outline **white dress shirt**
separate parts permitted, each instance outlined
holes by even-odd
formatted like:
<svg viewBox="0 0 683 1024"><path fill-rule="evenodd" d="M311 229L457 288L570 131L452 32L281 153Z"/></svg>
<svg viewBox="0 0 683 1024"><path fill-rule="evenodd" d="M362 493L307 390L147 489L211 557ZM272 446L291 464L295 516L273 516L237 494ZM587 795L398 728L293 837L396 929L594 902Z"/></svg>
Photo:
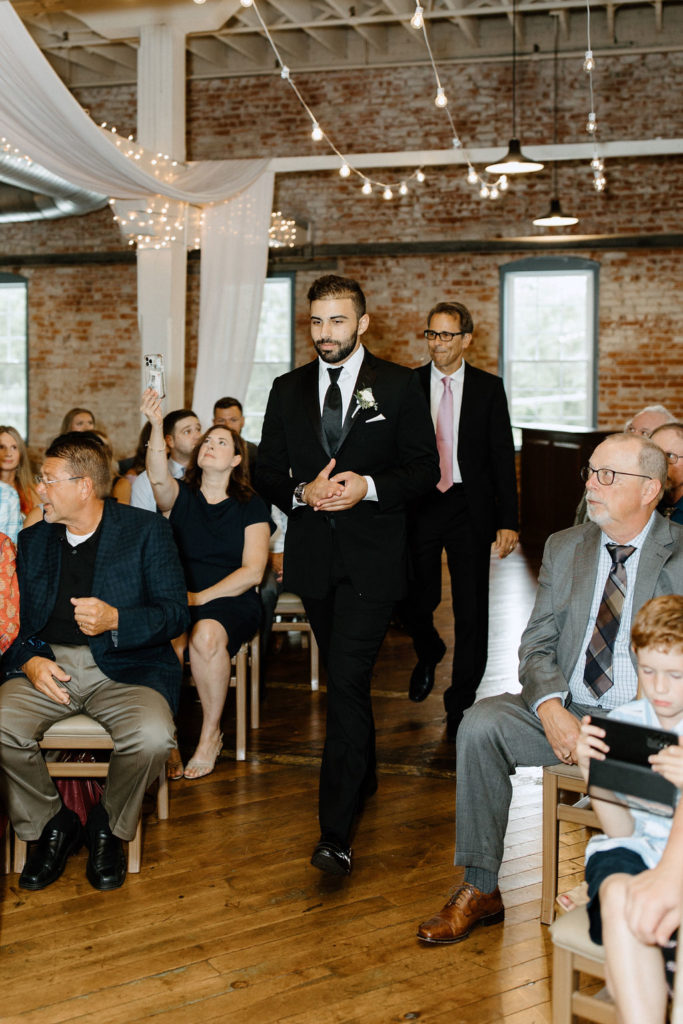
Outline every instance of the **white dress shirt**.
<svg viewBox="0 0 683 1024"><path fill-rule="evenodd" d="M436 430L439 407L444 390L443 377L450 377L451 385L451 395L453 406L453 483L462 483L462 477L459 467L457 457L459 423L461 412L463 388L465 371L465 363L463 359L459 368L453 374L448 375L438 370L434 363L431 364L430 388L430 407L432 419Z"/></svg>

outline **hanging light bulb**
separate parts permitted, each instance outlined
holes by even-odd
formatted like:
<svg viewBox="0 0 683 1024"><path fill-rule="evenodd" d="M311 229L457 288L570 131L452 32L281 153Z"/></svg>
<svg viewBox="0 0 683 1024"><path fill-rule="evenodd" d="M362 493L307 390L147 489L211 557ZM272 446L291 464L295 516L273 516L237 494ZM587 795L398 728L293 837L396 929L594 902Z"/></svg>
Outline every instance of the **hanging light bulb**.
<svg viewBox="0 0 683 1024"><path fill-rule="evenodd" d="M240 0L240 3L242 7L247 8L251 6L252 6L253 0Z"/></svg>
<svg viewBox="0 0 683 1024"><path fill-rule="evenodd" d="M502 175L499 179L498 186L501 191L506 191L509 186L509 182L506 176Z"/></svg>
<svg viewBox="0 0 683 1024"><path fill-rule="evenodd" d="M594 187L597 192L601 192L605 190L606 184L606 178L601 174L595 176L594 181Z"/></svg>
<svg viewBox="0 0 683 1024"><path fill-rule="evenodd" d="M472 167L470 167L467 177L467 181L470 185L474 185L478 183L479 178L476 170Z"/></svg>
<svg viewBox="0 0 683 1024"><path fill-rule="evenodd" d="M321 141L323 137L323 133L316 120L313 123L313 127L311 132L311 136L314 141Z"/></svg>
<svg viewBox="0 0 683 1024"><path fill-rule="evenodd" d="M443 87L439 86L437 89L437 93L434 101L436 106L440 108L446 108L448 101L444 91Z"/></svg>
<svg viewBox="0 0 683 1024"><path fill-rule="evenodd" d="M458 149L462 148L462 143L458 136L457 135L453 137L452 141L452 145L454 149Z"/></svg>
<svg viewBox="0 0 683 1024"><path fill-rule="evenodd" d="M420 169L419 168L415 175L417 182L422 183L425 181L425 176L424 172Z"/></svg>
<svg viewBox="0 0 683 1024"><path fill-rule="evenodd" d="M289 80L290 74L290 68L285 65L283 65L280 72L280 77L285 80Z"/></svg>
<svg viewBox="0 0 683 1024"><path fill-rule="evenodd" d="M393 194L392 189L388 186L386 186L383 192L383 198L386 200L390 200L393 198Z"/></svg>
<svg viewBox="0 0 683 1024"><path fill-rule="evenodd" d="M495 199L499 198L500 192L499 194L499 189L497 185L493 185L490 189L490 193L489 194L491 199Z"/></svg>
<svg viewBox="0 0 683 1024"><path fill-rule="evenodd" d="M590 111L588 117L585 128L586 132L590 134L594 134L597 130L597 121L595 111Z"/></svg>
<svg viewBox="0 0 683 1024"><path fill-rule="evenodd" d="M593 55L592 50L589 49L585 51L585 56L583 64L583 70L586 72L590 72L594 69L595 65L595 61Z"/></svg>
<svg viewBox="0 0 683 1024"><path fill-rule="evenodd" d="M598 157L594 157L591 161L590 165L593 170L602 171L604 168L604 161Z"/></svg>
<svg viewBox="0 0 683 1024"><path fill-rule="evenodd" d="M366 179L362 186L361 190L363 194L368 195L372 194L372 185L370 181Z"/></svg>
<svg viewBox="0 0 683 1024"><path fill-rule="evenodd" d="M401 182L399 189L399 194L403 196L404 196L408 194L408 188L406 183L405 182Z"/></svg>
<svg viewBox="0 0 683 1024"><path fill-rule="evenodd" d="M424 24L423 9L419 2L416 5L415 11L410 21L411 26L415 29L418 30L422 29Z"/></svg>
<svg viewBox="0 0 683 1024"><path fill-rule="evenodd" d="M339 169L339 173L342 178L348 178L351 172L349 165L345 161Z"/></svg>
<svg viewBox="0 0 683 1024"><path fill-rule="evenodd" d="M482 184L482 185L479 191L480 198L488 198L490 194L489 188L486 184Z"/></svg>

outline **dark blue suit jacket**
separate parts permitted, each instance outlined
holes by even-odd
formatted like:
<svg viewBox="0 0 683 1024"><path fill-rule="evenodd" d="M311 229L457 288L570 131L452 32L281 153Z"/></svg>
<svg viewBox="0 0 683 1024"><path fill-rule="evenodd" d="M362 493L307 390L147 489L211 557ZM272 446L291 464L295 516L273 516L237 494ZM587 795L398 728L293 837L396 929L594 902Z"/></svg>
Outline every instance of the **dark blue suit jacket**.
<svg viewBox="0 0 683 1024"><path fill-rule="evenodd" d="M176 711L181 681L181 668L169 641L189 628L186 585L170 526L163 517L107 499L105 503L91 594L73 596L94 596L117 608L119 613L119 629L83 639L90 646L95 662L108 677L121 683L145 685L159 691ZM17 675L27 660L34 655L55 659L51 647L37 638L48 621L56 600L64 546L66 542L64 526L43 521L19 533L17 571L20 593L20 634L2 661L6 676Z"/></svg>

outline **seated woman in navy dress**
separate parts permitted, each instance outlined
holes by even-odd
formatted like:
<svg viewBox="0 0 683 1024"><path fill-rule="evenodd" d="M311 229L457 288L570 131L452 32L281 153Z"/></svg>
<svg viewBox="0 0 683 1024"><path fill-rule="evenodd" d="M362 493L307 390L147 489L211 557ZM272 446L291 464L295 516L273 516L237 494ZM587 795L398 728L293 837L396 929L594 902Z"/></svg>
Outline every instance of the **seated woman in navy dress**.
<svg viewBox="0 0 683 1024"><path fill-rule="evenodd" d="M141 409L152 425L147 451L146 468L158 508L172 523L185 574L192 624L190 632L175 649L183 649L189 641L190 667L202 706L203 720L198 746L184 771L184 778L196 779L211 773L222 748L221 719L230 677L230 658L254 635L260 624L261 604L256 588L264 574L268 556L270 524L268 507L247 482L243 468L244 441L227 426L212 426L199 441L182 482L174 479L168 470L160 399L154 390L144 391Z"/></svg>

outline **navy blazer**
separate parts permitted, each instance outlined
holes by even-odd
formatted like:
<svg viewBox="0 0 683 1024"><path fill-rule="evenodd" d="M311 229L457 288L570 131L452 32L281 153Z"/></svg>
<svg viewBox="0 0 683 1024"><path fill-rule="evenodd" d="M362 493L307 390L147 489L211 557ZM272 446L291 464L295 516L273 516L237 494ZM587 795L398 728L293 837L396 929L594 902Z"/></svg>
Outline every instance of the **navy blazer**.
<svg viewBox="0 0 683 1024"><path fill-rule="evenodd" d="M415 371L377 358L366 350L353 392L371 390L376 407L363 408L352 398L345 419L333 474L347 470L374 478L378 501L360 501L352 508L330 516L305 506L292 509L292 492L298 483L312 481L331 459L321 424L317 359L275 380L270 393L259 450L256 488L267 500L279 506L289 517L285 541L284 580L286 588L303 596L322 597L330 586L334 536L356 591L363 596L378 601L396 600L404 594L406 582L406 504L432 489L439 480L439 465L432 422Z"/></svg>
<svg viewBox="0 0 683 1024"><path fill-rule="evenodd" d="M73 596L94 596L118 609L119 629L83 639L90 647L96 664L110 678L121 683L146 685L160 692L175 712L178 703L182 672L169 641L189 628L186 585L169 523L160 515L117 503L109 498L104 503L101 532L97 550L91 594ZM20 633L2 662L5 676L17 675L27 660L36 655L55 660L51 647L38 638L48 621L57 597L62 555L66 542L64 525L41 522L19 533L17 571L20 594Z"/></svg>
<svg viewBox="0 0 683 1024"><path fill-rule="evenodd" d="M466 499L473 526L485 543L493 542L497 529L518 530L518 503L514 446L506 396L501 378L466 363L459 424L457 457ZM429 403L430 397L431 362L416 370ZM417 506L417 514L428 514L428 508Z"/></svg>

